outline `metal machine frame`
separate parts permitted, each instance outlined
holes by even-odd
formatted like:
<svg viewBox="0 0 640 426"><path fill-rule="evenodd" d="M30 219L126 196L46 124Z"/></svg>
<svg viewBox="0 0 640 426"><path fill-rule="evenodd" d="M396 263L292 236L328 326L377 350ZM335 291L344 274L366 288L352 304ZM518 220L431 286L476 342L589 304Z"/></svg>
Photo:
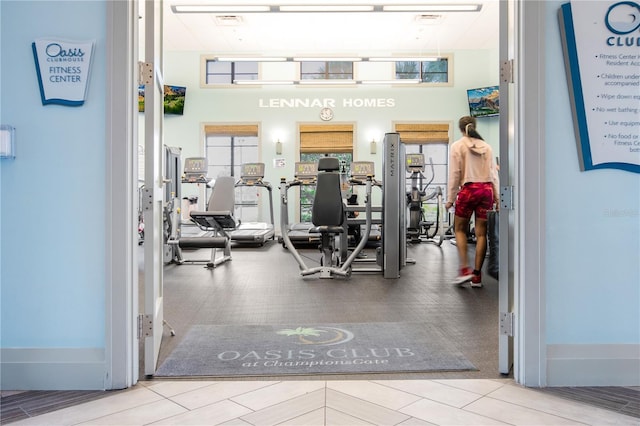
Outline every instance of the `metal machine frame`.
<svg viewBox="0 0 640 426"><path fill-rule="evenodd" d="M270 183L263 180L265 167L265 163L244 163L241 167L241 175L239 180L235 183L235 187L255 187L264 188L268 191L270 210L270 217L271 223L261 222L241 222L237 228L229 233L231 240L239 244L263 244L268 240L273 240L275 235L272 187Z"/></svg>

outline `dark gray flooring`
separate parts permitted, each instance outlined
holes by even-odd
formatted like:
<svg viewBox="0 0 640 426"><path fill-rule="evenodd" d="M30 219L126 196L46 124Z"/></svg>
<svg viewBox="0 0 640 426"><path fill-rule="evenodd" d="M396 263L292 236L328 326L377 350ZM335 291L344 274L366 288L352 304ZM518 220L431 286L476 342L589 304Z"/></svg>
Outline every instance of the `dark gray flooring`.
<svg viewBox="0 0 640 426"><path fill-rule="evenodd" d="M410 322L425 323L439 328L462 353L477 367L477 371L398 374L375 376L399 379L414 378L497 378L506 377L498 372L498 292L496 280L483 276L484 288L472 288L468 285L456 286L450 283L458 268L457 248L447 240L441 246L425 243L408 245L408 257L416 260L416 264L409 264L403 268L399 279L384 279L381 274L369 273L363 274L355 273L349 278L321 279L317 276L302 277L293 256L277 242L271 242L261 247L234 246L231 261L210 270L199 264L169 265L165 268L164 281L165 318L178 334L172 338L167 327L160 351L159 364L170 354L192 324L298 324ZM317 249L305 249L300 251L311 267L319 264L320 254ZM208 258L211 250L203 249L193 252L185 252L185 258ZM367 250L369 258L375 255L374 250Z"/></svg>
<svg viewBox="0 0 640 426"><path fill-rule="evenodd" d="M0 424L5 424L40 415L108 396L113 394L113 392L98 391L27 391L4 396L0 400Z"/></svg>

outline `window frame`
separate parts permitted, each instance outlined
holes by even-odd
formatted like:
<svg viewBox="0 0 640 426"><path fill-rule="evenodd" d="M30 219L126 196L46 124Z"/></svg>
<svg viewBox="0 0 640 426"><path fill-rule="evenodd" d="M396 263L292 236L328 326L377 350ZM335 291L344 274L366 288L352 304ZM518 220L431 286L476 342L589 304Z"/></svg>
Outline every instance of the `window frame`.
<svg viewBox="0 0 640 426"><path fill-rule="evenodd" d="M316 81L345 81L343 80L351 81L355 80L355 75L356 67L353 61L298 61L298 72L299 80L307 82ZM320 75L320 72L315 73L303 72L303 68L304 64L312 64L314 63L320 64L324 63L324 78L305 78L305 76L314 75ZM334 73L330 71L331 64L335 64L338 63L349 63L351 66L351 73ZM348 78L330 78L335 75L346 76L351 76Z"/></svg>
<svg viewBox="0 0 640 426"><path fill-rule="evenodd" d="M316 189L314 185L310 185L306 186L300 186L298 205L299 222L311 222L311 212ZM349 165L353 160L354 154L352 150L348 152L299 152L300 161L316 161L320 158L325 156L339 158L341 168L340 173L348 173ZM313 159L317 156L316 160Z"/></svg>
<svg viewBox="0 0 640 426"><path fill-rule="evenodd" d="M261 81L262 62L258 61L252 61L248 62L240 61L219 61L213 56L201 56L201 85L204 87L227 86L237 86L236 80L238 75L248 75L255 76L255 78L239 79L245 81ZM231 73L209 73L209 63L216 62L220 63L231 64ZM256 73L236 73L236 67L240 64L246 65L247 64L256 63ZM214 75L218 76L219 75L228 76L229 80L228 82L209 82L209 77Z"/></svg>
<svg viewBox="0 0 640 426"><path fill-rule="evenodd" d="M214 180L218 175L212 176L212 167L221 170L229 169L229 175L238 180L242 164L248 162L260 162L262 147L260 136L260 128L258 124L205 124L204 129L204 155L207 165L207 177ZM244 211L256 210L251 218L258 221L260 217L261 199L256 197L246 196L255 192L243 187L237 187L235 196L236 200L234 214L239 218L248 221L249 214ZM229 155L224 158L225 162L219 162L213 165L208 151L211 147L226 149ZM249 161L237 161L236 154L237 149L249 149L256 158ZM221 138L228 139L228 143L210 143L210 138ZM207 204L209 195L205 187L205 207ZM245 143L242 138L252 138L251 143ZM220 159L221 155L215 158ZM252 198L256 201L248 199Z"/></svg>
<svg viewBox="0 0 640 426"><path fill-rule="evenodd" d="M434 61L399 61L393 62L392 66L393 78L399 80L403 80L402 78L398 78L398 73L397 68L399 63L415 62L419 62L420 66L419 73L419 78L420 79L419 86L435 87L441 87L445 86L449 87L453 86L453 55L439 55L439 60L446 60L447 64L447 69L446 74L447 82L436 82L424 81L423 68L425 64L431 63ZM435 73L429 73L430 75ZM409 79L410 77L404 78Z"/></svg>

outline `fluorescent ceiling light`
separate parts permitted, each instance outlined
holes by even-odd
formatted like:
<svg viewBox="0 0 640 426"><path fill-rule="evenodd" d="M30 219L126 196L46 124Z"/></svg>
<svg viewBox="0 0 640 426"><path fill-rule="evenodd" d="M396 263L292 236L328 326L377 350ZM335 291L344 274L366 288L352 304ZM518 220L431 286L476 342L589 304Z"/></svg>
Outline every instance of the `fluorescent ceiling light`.
<svg viewBox="0 0 640 426"><path fill-rule="evenodd" d="M234 80L234 84L241 85L293 85L295 82L290 80L286 81L282 80L283 81L277 80Z"/></svg>
<svg viewBox="0 0 640 426"><path fill-rule="evenodd" d="M359 57L294 57L292 61L299 62L358 62L364 60Z"/></svg>
<svg viewBox="0 0 640 426"><path fill-rule="evenodd" d="M270 12L271 10L270 6L266 5L260 6L262 5L172 5L171 8L174 13L236 13L249 12Z"/></svg>
<svg viewBox="0 0 640 426"><path fill-rule="evenodd" d="M171 8L174 13L257 13L298 12L302 13L317 12L476 12L482 10L482 4L473 3L465 4L456 4L443 3L437 4L396 5L394 4L388 5L363 5L317 4L310 4L264 5L235 5L231 4L221 5L198 4L188 5L184 4L176 5L172 5Z"/></svg>
<svg viewBox="0 0 640 426"><path fill-rule="evenodd" d="M385 84L415 84L420 83L420 79L397 79L393 80L363 80L359 83L364 84L376 84L380 85Z"/></svg>
<svg viewBox="0 0 640 426"><path fill-rule="evenodd" d="M286 57L216 57L216 61L227 62L284 62L289 59Z"/></svg>
<svg viewBox="0 0 640 426"><path fill-rule="evenodd" d="M440 59L439 57L372 57L368 59L371 62L425 62L436 61Z"/></svg>
<svg viewBox="0 0 640 426"><path fill-rule="evenodd" d="M419 5L386 5L382 6L382 10L386 12L464 12L462 11L471 12L476 12L481 10L482 6L481 4L450 4L447 3L443 4Z"/></svg>
<svg viewBox="0 0 640 426"><path fill-rule="evenodd" d="M369 12L374 11L374 5L282 5L278 7L280 12Z"/></svg>

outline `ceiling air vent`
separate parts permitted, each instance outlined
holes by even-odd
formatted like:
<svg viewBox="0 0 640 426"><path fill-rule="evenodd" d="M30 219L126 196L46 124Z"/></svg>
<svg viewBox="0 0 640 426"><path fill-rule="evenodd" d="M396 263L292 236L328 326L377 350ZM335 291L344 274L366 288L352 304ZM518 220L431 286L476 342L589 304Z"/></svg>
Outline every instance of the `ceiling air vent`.
<svg viewBox="0 0 640 426"><path fill-rule="evenodd" d="M427 25L435 25L440 24L443 18L443 16L442 15L432 14L422 14L420 15L416 15L415 19L418 24Z"/></svg>
<svg viewBox="0 0 640 426"><path fill-rule="evenodd" d="M233 15L216 15L215 18L216 24L222 26L234 26L241 25L242 23L242 18L241 16Z"/></svg>

